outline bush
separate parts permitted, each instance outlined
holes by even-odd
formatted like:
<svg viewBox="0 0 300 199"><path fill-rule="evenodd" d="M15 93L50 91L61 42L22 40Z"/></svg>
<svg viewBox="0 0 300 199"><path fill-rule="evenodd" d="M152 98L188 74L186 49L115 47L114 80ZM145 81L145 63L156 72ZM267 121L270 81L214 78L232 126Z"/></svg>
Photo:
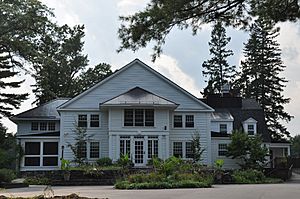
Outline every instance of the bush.
<svg viewBox="0 0 300 199"><path fill-rule="evenodd" d="M24 182L25 184L32 185L47 185L51 184L49 179L45 177L33 178L29 177L31 178L26 178Z"/></svg>
<svg viewBox="0 0 300 199"><path fill-rule="evenodd" d="M16 175L14 171L9 169L0 169L0 182L10 182L17 177L16 176Z"/></svg>
<svg viewBox="0 0 300 199"><path fill-rule="evenodd" d="M118 165L123 167L124 168L129 168L133 166L132 160L130 158L128 154L124 155L123 154L117 162Z"/></svg>
<svg viewBox="0 0 300 199"><path fill-rule="evenodd" d="M103 157L105 158L101 158L97 160L97 165L103 167L107 166L111 166L112 164L112 160L108 157Z"/></svg>
<svg viewBox="0 0 300 199"><path fill-rule="evenodd" d="M264 183L266 180L266 178L264 174L260 171L252 169L247 169L249 170L237 170L233 172L233 179L235 183L246 184L251 184Z"/></svg>

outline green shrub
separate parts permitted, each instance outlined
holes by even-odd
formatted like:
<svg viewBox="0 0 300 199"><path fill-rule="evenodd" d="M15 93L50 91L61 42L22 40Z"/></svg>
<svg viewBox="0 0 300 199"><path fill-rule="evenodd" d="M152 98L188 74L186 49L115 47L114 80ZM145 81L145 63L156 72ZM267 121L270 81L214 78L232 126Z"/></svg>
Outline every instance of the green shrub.
<svg viewBox="0 0 300 199"><path fill-rule="evenodd" d="M264 174L260 171L252 169L247 169L249 170L238 170L234 171L232 176L234 181L234 182L242 184L247 184L264 183L266 180L266 178Z"/></svg>
<svg viewBox="0 0 300 199"><path fill-rule="evenodd" d="M97 165L102 167L111 166L112 165L112 161L109 157L106 157L98 159L96 163L97 163Z"/></svg>
<svg viewBox="0 0 300 199"><path fill-rule="evenodd" d="M0 169L0 182L10 182L17 177L16 176L16 175L14 171L9 169Z"/></svg>
<svg viewBox="0 0 300 199"><path fill-rule="evenodd" d="M32 185L47 185L51 184L49 179L45 177L38 177L40 178L34 177L33 178L31 177L27 178L26 178L24 182L25 184Z"/></svg>
<svg viewBox="0 0 300 199"><path fill-rule="evenodd" d="M132 160L130 158L128 154L125 154L124 156L123 154L117 162L118 165L123 167L124 168L129 168L133 166Z"/></svg>

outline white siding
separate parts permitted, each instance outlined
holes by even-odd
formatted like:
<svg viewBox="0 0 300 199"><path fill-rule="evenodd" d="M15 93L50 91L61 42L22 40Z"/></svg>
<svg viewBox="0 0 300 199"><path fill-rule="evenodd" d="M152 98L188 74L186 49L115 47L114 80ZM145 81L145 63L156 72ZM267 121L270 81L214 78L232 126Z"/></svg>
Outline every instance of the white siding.
<svg viewBox="0 0 300 199"><path fill-rule="evenodd" d="M211 140L210 133L210 113L202 113L192 112L186 113L186 112L182 114L194 114L194 128L173 128L173 122L170 122L170 128L171 128L170 132L169 155L172 156L173 154L173 149L172 145L174 141L188 141L192 140L192 136L196 133L200 133L200 139L201 147L205 150L202 156L204 164L211 165L211 157L210 138ZM170 121L173 121L173 117L174 113L170 114ZM176 112L176 114L180 114L180 112Z"/></svg>
<svg viewBox="0 0 300 199"><path fill-rule="evenodd" d="M32 131L31 128L31 123L34 122L43 122L42 120L38 121L34 120L32 121L28 120L30 121L25 120L27 121L18 121L17 124L17 136L21 135L32 134L45 132L49 132L48 130L46 131ZM59 121L43 120L46 122L50 121L51 122L55 122L56 128L55 126L56 130L54 131L59 131L60 129L60 123Z"/></svg>
<svg viewBox="0 0 300 199"><path fill-rule="evenodd" d="M216 121L212 121L211 124L211 131L216 132L220 132L220 124L226 124L227 126L227 133L232 133L233 129L233 122L227 122L223 121L225 122Z"/></svg>
<svg viewBox="0 0 300 199"><path fill-rule="evenodd" d="M187 95L180 90L171 85L170 83L163 80L153 73L136 62L135 64L118 74L113 78L93 89L64 108L69 109L99 109L99 103L102 103L127 91L137 86L149 91L155 94L165 98L174 102L180 104L178 109L200 109L204 110L208 108L206 108L195 99Z"/></svg>
<svg viewBox="0 0 300 199"><path fill-rule="evenodd" d="M228 144L232 141L228 138L212 138L211 144L212 148L212 160L213 164L217 159L223 159L224 161L223 169L232 169L239 168L239 165L237 164L237 160L235 160L225 156L219 156L218 153L219 144Z"/></svg>
<svg viewBox="0 0 300 199"><path fill-rule="evenodd" d="M61 143L63 143L65 147L64 148L64 159L67 159L72 160L73 158L73 154L69 146L67 145L71 144L71 145L75 143L75 131L74 133L76 122L77 124L77 119L79 114L88 114L86 115L95 114L100 114L100 127L88 127L87 129L87 133L89 137L90 135L89 141L99 141L100 143L100 157L108 157L109 153L108 152L108 123L107 112L82 112L76 111L78 112L68 111L62 111L61 114L61 132L60 137Z"/></svg>

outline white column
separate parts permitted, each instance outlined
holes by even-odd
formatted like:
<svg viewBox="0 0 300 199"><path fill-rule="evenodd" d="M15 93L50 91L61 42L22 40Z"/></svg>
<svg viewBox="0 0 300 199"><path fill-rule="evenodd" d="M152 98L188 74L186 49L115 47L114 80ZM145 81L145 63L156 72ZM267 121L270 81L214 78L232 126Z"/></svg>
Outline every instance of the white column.
<svg viewBox="0 0 300 199"><path fill-rule="evenodd" d="M112 143L113 145L112 135L109 135L109 158L113 160L113 156Z"/></svg>
<svg viewBox="0 0 300 199"><path fill-rule="evenodd" d="M158 138L158 158L163 159L164 159L164 155L165 147L163 145L163 136L159 135Z"/></svg>
<svg viewBox="0 0 300 199"><path fill-rule="evenodd" d="M134 153L135 148L134 145L135 147L134 142L134 136L132 136L134 135L130 136L130 154L131 152L130 156L133 163L134 163L135 157L134 158L135 151Z"/></svg>
<svg viewBox="0 0 300 199"><path fill-rule="evenodd" d="M145 165L147 164L148 156L148 136L144 136L144 143L143 147L144 155L143 161Z"/></svg>
<svg viewBox="0 0 300 199"><path fill-rule="evenodd" d="M166 135L165 138L165 144L166 142L165 147L165 153L163 159L165 159L169 158L170 154L170 140L169 135Z"/></svg>
<svg viewBox="0 0 300 199"><path fill-rule="evenodd" d="M288 149L288 154L286 155L290 156L291 155L290 152L290 146L286 149Z"/></svg>
<svg viewBox="0 0 300 199"><path fill-rule="evenodd" d="M116 148L115 147L116 153L116 160L120 159L120 136L118 135L116 137L116 141L115 146Z"/></svg>

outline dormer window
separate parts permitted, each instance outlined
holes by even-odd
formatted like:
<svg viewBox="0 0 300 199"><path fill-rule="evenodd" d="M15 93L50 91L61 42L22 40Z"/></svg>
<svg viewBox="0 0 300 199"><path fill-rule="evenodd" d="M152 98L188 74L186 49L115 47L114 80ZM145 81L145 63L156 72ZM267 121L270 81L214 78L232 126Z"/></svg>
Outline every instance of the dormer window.
<svg viewBox="0 0 300 199"><path fill-rule="evenodd" d="M254 125L253 124L249 124L247 125L248 129L247 128L248 135L254 135L255 131L254 130Z"/></svg>
<svg viewBox="0 0 300 199"><path fill-rule="evenodd" d="M219 127L220 133L225 133L226 135L227 131L227 124L221 124L219 125L220 129Z"/></svg>
<svg viewBox="0 0 300 199"><path fill-rule="evenodd" d="M248 135L252 135L252 136L256 134L257 132L257 121L255 119L251 118L248 119L243 122L243 126L244 130Z"/></svg>

